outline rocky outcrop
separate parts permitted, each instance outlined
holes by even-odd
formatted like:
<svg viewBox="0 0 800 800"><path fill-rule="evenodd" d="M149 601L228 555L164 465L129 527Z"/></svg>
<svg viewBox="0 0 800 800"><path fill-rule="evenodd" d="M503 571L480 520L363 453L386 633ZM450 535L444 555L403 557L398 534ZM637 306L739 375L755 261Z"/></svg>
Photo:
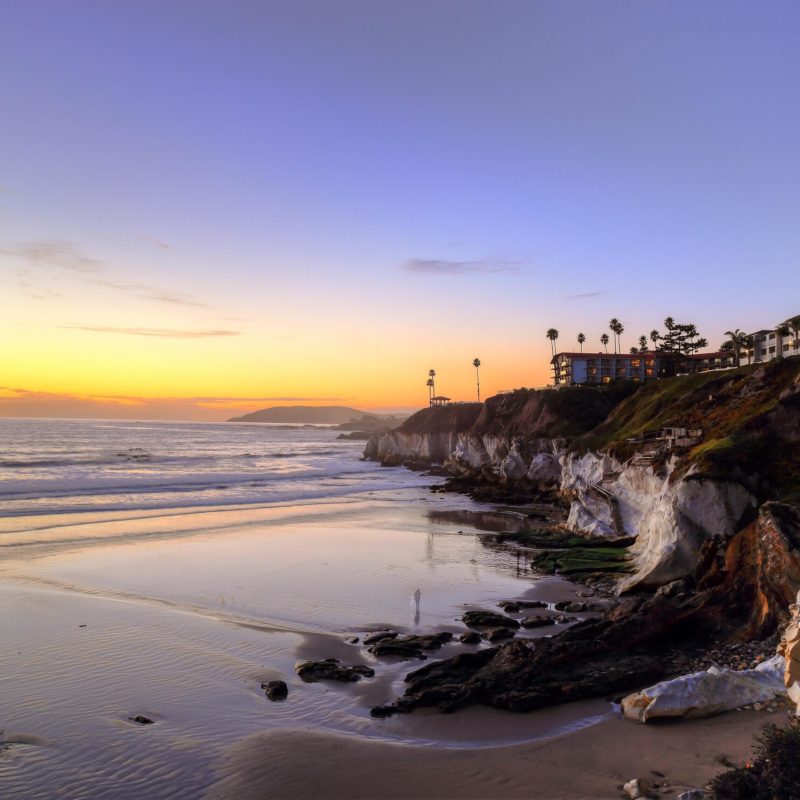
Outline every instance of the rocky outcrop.
<svg viewBox="0 0 800 800"><path fill-rule="evenodd" d="M626 696L622 701L622 711L625 718L644 723L655 719L674 718L692 718L709 716L756 703L765 703L786 694L783 680L784 660L781 656L776 656L753 669L736 671L731 669L714 667L660 683L636 693Z"/></svg>
<svg viewBox="0 0 800 800"><path fill-rule="evenodd" d="M741 483L715 480L691 473L673 480L674 460L657 473L650 464L620 463L609 454L589 454L564 456L561 480L562 493L573 498L566 526L573 532L595 537L616 538L636 537L631 552L635 560L636 572L624 580L619 589L626 591L638 586L654 588L687 576L696 568L701 550L706 542L716 539L728 540L754 513L757 501Z"/></svg>
<svg viewBox="0 0 800 800"><path fill-rule="evenodd" d="M790 699L796 707L798 716L800 713L800 592L798 594L796 603L789 607L791 618L789 624L783 633L778 649L778 654L785 659L784 681Z"/></svg>
<svg viewBox="0 0 800 800"><path fill-rule="evenodd" d="M533 491L546 492L559 490L562 470L560 457L569 439L587 432L603 420L616 404L636 388L629 385L619 385L589 392L573 386L557 390L521 390L489 398L484 404L465 404L423 409L394 430L371 437L364 450L364 457L388 465L428 463L444 465L449 473L457 477L525 487Z"/></svg>
<svg viewBox="0 0 800 800"><path fill-rule="evenodd" d="M406 676L408 687L403 697L380 714L411 710L420 706L432 706L448 712L473 703L524 712L546 706L636 689L687 672L691 653L705 652L709 647L764 638L776 632L787 616L786 610L800 588L800 514L790 506L770 502L761 508L757 519L726 542L712 539L701 548L699 569L687 579L671 583L654 593L640 593L627 597L600 619L585 620L555 637L531 641L516 640L502 646L433 663Z"/></svg>

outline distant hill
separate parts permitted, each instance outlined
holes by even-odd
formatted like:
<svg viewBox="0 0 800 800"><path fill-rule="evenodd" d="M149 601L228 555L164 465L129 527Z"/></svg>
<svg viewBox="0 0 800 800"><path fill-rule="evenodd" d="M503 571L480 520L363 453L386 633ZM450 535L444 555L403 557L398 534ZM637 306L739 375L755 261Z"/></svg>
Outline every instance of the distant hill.
<svg viewBox="0 0 800 800"><path fill-rule="evenodd" d="M335 406L278 406L264 409L230 419L229 422L254 422L300 424L341 424L360 417L373 417L378 415L369 415L364 412L351 407Z"/></svg>

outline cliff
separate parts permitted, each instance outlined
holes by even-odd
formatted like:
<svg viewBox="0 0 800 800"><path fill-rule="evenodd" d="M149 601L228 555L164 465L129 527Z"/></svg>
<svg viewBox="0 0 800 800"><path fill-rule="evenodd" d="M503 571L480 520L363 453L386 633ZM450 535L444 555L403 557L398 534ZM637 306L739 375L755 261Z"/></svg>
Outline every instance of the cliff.
<svg viewBox="0 0 800 800"><path fill-rule="evenodd" d="M604 420L619 401L636 390L636 384L625 383L594 389L568 387L558 390L521 390L492 397L482 404L466 404L422 409L394 430L372 438L367 444L363 456L390 465L409 463L445 464L452 474L463 474L465 470L483 470L484 479L488 479L493 469L499 481L523 481L534 466L531 482L543 481L551 488L557 477L557 462L552 456L553 442L571 439L591 430Z"/></svg>
<svg viewBox="0 0 800 800"><path fill-rule="evenodd" d="M404 425L369 442L364 455L391 464L412 462L439 463L458 480L457 486L525 487L529 491L557 491L570 508L566 525L574 533L635 541L631 549L636 571L621 582L621 592L637 587L653 589L691 574L709 542L727 542L754 519L758 508L768 500L800 500L800 358L790 358L759 366L667 379L642 386L619 384L596 389L582 388L517 392L490 398L485 404L427 409L411 417ZM671 443L659 435L668 426L700 431L695 437Z"/></svg>

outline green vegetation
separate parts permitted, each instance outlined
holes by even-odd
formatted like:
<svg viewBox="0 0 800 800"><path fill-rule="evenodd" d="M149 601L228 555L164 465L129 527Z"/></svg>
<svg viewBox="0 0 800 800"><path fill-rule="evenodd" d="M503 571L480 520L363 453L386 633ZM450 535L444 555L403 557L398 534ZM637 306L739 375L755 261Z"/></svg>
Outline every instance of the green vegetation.
<svg viewBox="0 0 800 800"><path fill-rule="evenodd" d="M703 441L687 454L681 465L681 473L693 465L704 476L724 476L729 479L762 478L764 496L784 498L800 490L800 444L792 430L800 410L800 394L786 392L800 376L800 359L791 358L720 372L709 372L657 381L644 386L634 395L622 401L602 424L573 443L572 449L577 452L607 450L623 461L636 451L638 445L627 440L669 426L702 429Z"/></svg>
<svg viewBox="0 0 800 800"><path fill-rule="evenodd" d="M800 721L796 718L791 720L787 728L780 728L773 724L767 725L757 739L754 763L722 773L712 780L706 789L711 800L795 800L800 797Z"/></svg>
<svg viewBox="0 0 800 800"><path fill-rule="evenodd" d="M563 549L546 550L534 555L531 559L531 565L542 572L553 573L568 576L584 575L598 572L618 574L632 572L632 567L626 547L597 546L595 547L571 547Z"/></svg>

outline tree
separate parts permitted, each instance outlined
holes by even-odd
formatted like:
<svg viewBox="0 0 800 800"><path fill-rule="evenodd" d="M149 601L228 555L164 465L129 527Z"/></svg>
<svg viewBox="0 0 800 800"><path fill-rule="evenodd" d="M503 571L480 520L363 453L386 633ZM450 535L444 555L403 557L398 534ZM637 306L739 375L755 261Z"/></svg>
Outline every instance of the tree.
<svg viewBox="0 0 800 800"><path fill-rule="evenodd" d="M653 343L654 349L659 349L657 348L658 342L661 337L659 331L655 329L652 329L649 336L651 342Z"/></svg>
<svg viewBox="0 0 800 800"><path fill-rule="evenodd" d="M432 404L433 391L434 383L433 379L429 377L426 384L429 390L429 405L433 405Z"/></svg>
<svg viewBox="0 0 800 800"><path fill-rule="evenodd" d="M783 358L783 338L790 336L790 329L788 323L783 323L776 327L776 333L777 337L780 337L780 342L776 341L776 358Z"/></svg>
<svg viewBox="0 0 800 800"><path fill-rule="evenodd" d="M793 347L796 356L798 350L800 347L800 315L787 320L787 324L794 337L794 342Z"/></svg>
<svg viewBox="0 0 800 800"><path fill-rule="evenodd" d="M732 331L726 331L725 335L729 337L730 347L733 351L734 355L734 362L736 367L739 367L741 363L741 353L742 349L745 344L746 336L741 330L737 328Z"/></svg>
<svg viewBox="0 0 800 800"><path fill-rule="evenodd" d="M558 329L551 328L546 332L546 337L551 340L552 353L554 357L556 354L556 341L559 335Z"/></svg>
<svg viewBox="0 0 800 800"><path fill-rule="evenodd" d="M639 352L643 353L647 351L648 347L647 342L648 341L646 336L643 335L639 337Z"/></svg>
<svg viewBox="0 0 800 800"><path fill-rule="evenodd" d="M431 397L435 396L435 377L436 373L434 369L430 369L428 375L429 373L429 383L430 387Z"/></svg>
<svg viewBox="0 0 800 800"><path fill-rule="evenodd" d="M603 345L605 349L606 355L608 351L607 347L609 340L609 336L605 333L603 333L600 338L600 340Z"/></svg>
<svg viewBox="0 0 800 800"><path fill-rule="evenodd" d="M630 349L630 353L633 354L637 354L639 353L639 349L637 347L633 346Z"/></svg>
<svg viewBox="0 0 800 800"><path fill-rule="evenodd" d="M475 358L472 363L476 370L477 392L477 400L480 404L480 386L479 369L481 365L480 359Z"/></svg>
<svg viewBox="0 0 800 800"><path fill-rule="evenodd" d="M617 337L618 329L621 323L616 318L612 318L609 322L609 328L614 335L614 350L615 354L618 352L617 347Z"/></svg>
<svg viewBox="0 0 800 800"><path fill-rule="evenodd" d="M583 344L586 340L586 339L585 335L581 332L577 335L577 340L580 346L580 351L582 354L582 350Z"/></svg>

